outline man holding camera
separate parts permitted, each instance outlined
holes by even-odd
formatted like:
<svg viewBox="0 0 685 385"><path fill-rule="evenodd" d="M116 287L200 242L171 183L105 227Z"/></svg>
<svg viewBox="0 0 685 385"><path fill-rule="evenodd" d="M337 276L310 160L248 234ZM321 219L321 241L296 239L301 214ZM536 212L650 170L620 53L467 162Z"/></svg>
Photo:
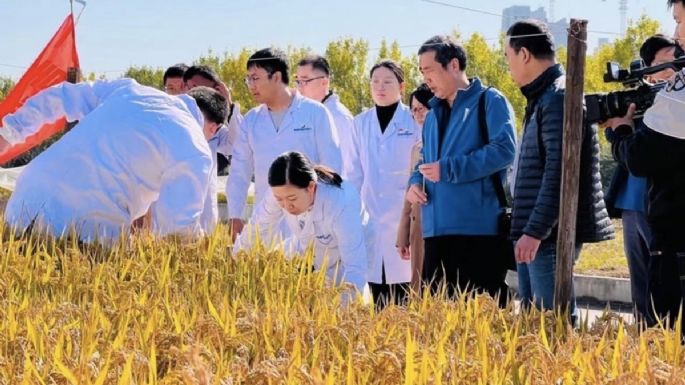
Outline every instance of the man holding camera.
<svg viewBox="0 0 685 385"><path fill-rule="evenodd" d="M620 162L614 172L607 194L606 201L611 217L622 219L623 230L624 248L628 263L630 274L632 300L638 315L644 318L648 325L654 324L651 308L648 287L648 268L650 256L650 247L652 236L647 220L646 211L646 179L632 175ZM683 52L673 38L658 34L650 37L642 45L640 49L640 57L646 66L653 66L671 62ZM676 72L672 69L667 68L661 71L645 76L645 80L654 83L668 80ZM613 143L616 135L611 128L607 128L605 134L608 141ZM635 119L636 130L645 129L642 119Z"/></svg>
<svg viewBox="0 0 685 385"><path fill-rule="evenodd" d="M632 175L646 178L648 195L647 210L647 218L652 234L650 246L650 258L648 266L648 286L656 316L661 319L667 318L673 328L679 312L685 289L685 166L685 127L682 122L685 121L685 73L681 70L670 79L667 86L657 94L653 105L647 111L644 118L645 129L635 130L634 115L637 106L631 104L625 117L608 119L607 124L613 130L612 143L612 152L616 160L626 167Z"/></svg>

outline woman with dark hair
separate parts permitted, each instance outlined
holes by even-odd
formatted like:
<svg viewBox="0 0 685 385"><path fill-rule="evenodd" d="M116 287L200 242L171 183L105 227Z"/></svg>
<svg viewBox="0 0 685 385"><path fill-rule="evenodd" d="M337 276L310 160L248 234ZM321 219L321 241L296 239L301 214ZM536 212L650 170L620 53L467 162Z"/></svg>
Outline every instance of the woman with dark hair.
<svg viewBox="0 0 685 385"><path fill-rule="evenodd" d="M410 260L411 264L411 287L414 292L418 293L420 287L424 252L423 247L423 240L421 224L421 204L413 204L405 199L398 229L396 247L401 258L405 260ZM426 116L430 109L429 101L434 97L433 92L428 88L426 84L422 84L410 94L409 103L413 117L418 126L422 128ZM411 167L409 173L420 163L421 157L422 142L418 142L412 147L410 161Z"/></svg>
<svg viewBox="0 0 685 385"><path fill-rule="evenodd" d="M409 176L411 148L421 139L420 129L413 120L410 109L400 101L404 85L404 74L402 68L392 60L383 60L372 67L370 74L370 84L374 107L369 109L355 117L353 133L354 153L352 157L351 169L348 173L349 181L360 190L362 200L378 230L374 252L371 256L367 275L374 302L379 309L391 302L402 305L406 300L412 275L410 261L400 258L395 247L397 236L397 227L399 223Z"/></svg>
<svg viewBox="0 0 685 385"><path fill-rule="evenodd" d="M300 152L289 152L281 155L271 164L268 175L268 183L272 191L257 205L250 222L251 231L242 232L233 249L248 248L255 238L254 229L258 229L260 240L265 244L269 244L279 232L280 224L284 218L292 237L286 240L286 254L302 253L312 242L314 247L314 265L316 269L325 269L329 277L337 284L344 282L352 283L361 294L366 283L367 249L373 245L371 230L367 213L363 210L359 195L354 187L343 181L339 175L327 167L319 165L312 165L308 158ZM327 261L328 266L322 265Z"/></svg>

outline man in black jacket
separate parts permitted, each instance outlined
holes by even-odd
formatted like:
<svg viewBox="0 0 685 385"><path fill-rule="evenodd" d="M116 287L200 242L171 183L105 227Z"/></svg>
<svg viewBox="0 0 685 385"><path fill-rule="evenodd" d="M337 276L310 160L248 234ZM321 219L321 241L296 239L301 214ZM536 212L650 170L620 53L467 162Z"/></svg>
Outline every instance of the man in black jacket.
<svg viewBox="0 0 685 385"><path fill-rule="evenodd" d="M648 269L648 286L656 315L661 319L666 318L673 327L681 306L685 288L685 124L685 72L681 71L671 78L667 87L658 93L652 106L645 115L644 122L647 128L640 130L634 130L633 115L636 107L632 104L625 117L610 119L606 124L614 130L612 141L612 151L615 159L628 169L632 175L647 178L647 217L653 236L650 246L650 259Z"/></svg>
<svg viewBox="0 0 685 385"><path fill-rule="evenodd" d="M505 53L512 77L519 86L527 101L523 130L514 165L512 182L513 207L511 236L516 242L515 251L518 264L519 292L523 305L527 306L534 301L538 308L553 309L556 260L556 238L558 226L562 157L562 140L564 108L565 78L562 66L556 62L553 39L546 25L534 20L516 22L508 31ZM599 145L596 131L588 126L582 144L576 244L578 254L582 243L602 241L613 237L613 228L604 204L599 171ZM572 300L571 311L575 307Z"/></svg>
<svg viewBox="0 0 685 385"><path fill-rule="evenodd" d="M632 301L639 316L643 317L648 324L653 324L654 320L651 316L651 303L648 291L648 266L650 257L651 231L647 222L646 209L647 196L646 191L647 182L645 178L635 176L629 173L623 165L618 164L616 168L607 192L606 202L610 215L614 218L622 218L624 250L627 258L630 275ZM672 61L682 53L674 39L663 35L655 35L648 38L642 45L640 49L640 57L647 66L657 65ZM674 70L666 69L648 76L648 80L653 82L666 81L675 74ZM606 128L605 134L609 142L614 141L614 131L610 128ZM645 129L641 119L637 119L634 124L637 130Z"/></svg>

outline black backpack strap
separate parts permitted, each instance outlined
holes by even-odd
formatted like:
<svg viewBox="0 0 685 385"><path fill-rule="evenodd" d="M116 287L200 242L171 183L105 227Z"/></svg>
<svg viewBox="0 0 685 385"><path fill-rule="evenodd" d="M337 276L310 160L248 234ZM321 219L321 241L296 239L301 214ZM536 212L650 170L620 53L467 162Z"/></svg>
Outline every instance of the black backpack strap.
<svg viewBox="0 0 685 385"><path fill-rule="evenodd" d="M478 109L479 126L481 138L484 144L490 143L486 118L486 98L487 92L491 87L487 87L480 95ZM497 171L491 175L491 179L496 191L497 196L501 207L505 208L509 207L507 201L502 182Z"/></svg>

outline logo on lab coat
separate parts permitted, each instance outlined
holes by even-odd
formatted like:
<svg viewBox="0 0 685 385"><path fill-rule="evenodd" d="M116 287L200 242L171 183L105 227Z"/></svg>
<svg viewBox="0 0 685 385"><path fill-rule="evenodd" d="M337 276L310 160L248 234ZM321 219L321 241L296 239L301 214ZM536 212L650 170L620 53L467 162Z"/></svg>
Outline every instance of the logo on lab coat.
<svg viewBox="0 0 685 385"><path fill-rule="evenodd" d="M322 235L316 235L316 239L322 244L327 245L331 243L332 239L332 235L330 234L324 234Z"/></svg>
<svg viewBox="0 0 685 385"><path fill-rule="evenodd" d="M312 129L312 127L309 127L303 124L302 126L298 128L294 128L294 131L298 132L299 131L311 131Z"/></svg>
<svg viewBox="0 0 685 385"><path fill-rule="evenodd" d="M399 128L397 132L397 135L400 136L412 136L414 135L414 131L408 128Z"/></svg>

